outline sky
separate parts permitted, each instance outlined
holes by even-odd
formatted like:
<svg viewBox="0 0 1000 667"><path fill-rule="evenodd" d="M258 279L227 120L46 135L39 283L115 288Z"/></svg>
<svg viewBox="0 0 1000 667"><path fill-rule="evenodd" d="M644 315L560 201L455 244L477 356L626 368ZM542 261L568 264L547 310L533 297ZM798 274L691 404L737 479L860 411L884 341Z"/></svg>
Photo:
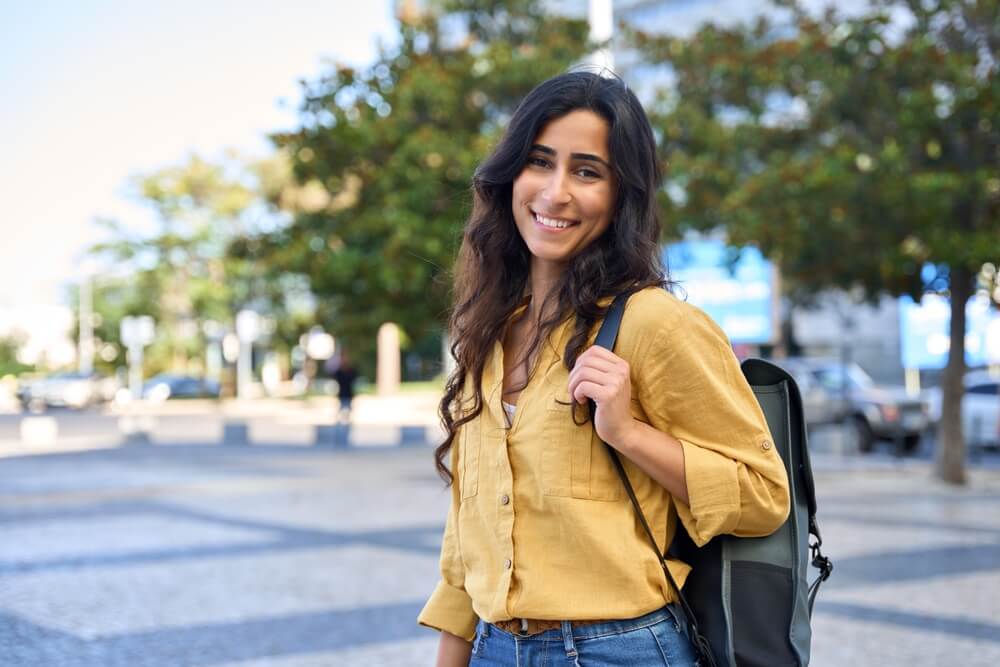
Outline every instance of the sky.
<svg viewBox="0 0 1000 667"><path fill-rule="evenodd" d="M85 248L101 238L94 218L114 217L138 232L154 228L152 213L128 194L129 177L179 163L193 152L211 159L230 147L251 156L267 154L269 132L295 127L301 79L316 77L330 59L360 66L376 58L378 40L392 40L391 0L352 1L248 0L241 2L182 0L161 3L108 0L67 1L43 0L29 3L5 3L0 10L0 127L3 148L0 152L0 239L0 311L66 303L66 284L80 280Z"/></svg>

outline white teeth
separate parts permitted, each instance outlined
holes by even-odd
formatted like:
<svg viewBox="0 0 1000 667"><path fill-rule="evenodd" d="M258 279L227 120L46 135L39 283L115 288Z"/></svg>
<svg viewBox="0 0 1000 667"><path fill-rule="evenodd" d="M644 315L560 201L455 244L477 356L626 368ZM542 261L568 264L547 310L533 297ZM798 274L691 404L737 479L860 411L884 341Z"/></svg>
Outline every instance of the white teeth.
<svg viewBox="0 0 1000 667"><path fill-rule="evenodd" d="M535 213L535 217L538 222L547 227L558 228L564 228L569 227L572 223L568 221L550 218Z"/></svg>

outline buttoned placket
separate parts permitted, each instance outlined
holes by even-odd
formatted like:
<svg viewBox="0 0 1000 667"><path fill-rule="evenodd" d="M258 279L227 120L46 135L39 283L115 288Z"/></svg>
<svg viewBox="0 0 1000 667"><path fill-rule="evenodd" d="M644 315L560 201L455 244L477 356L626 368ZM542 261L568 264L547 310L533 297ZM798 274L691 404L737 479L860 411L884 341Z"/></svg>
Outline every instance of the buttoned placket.
<svg viewBox="0 0 1000 667"><path fill-rule="evenodd" d="M484 395L486 403L481 419L489 420L486 430L492 451L490 458L495 467L497 486L492 491L495 495L497 521L495 529L498 542L505 544L505 554L501 563L502 570L500 585L504 609L505 613L509 605L514 574L513 529L514 512L513 505L513 480L510 459L507 451L510 431L506 426L505 412L502 403L503 351L501 343L495 342L492 363L488 364L483 379ZM518 416L515 412L515 425ZM497 602L502 598L498 595Z"/></svg>
<svg viewBox="0 0 1000 667"><path fill-rule="evenodd" d="M489 433L502 432L503 444L496 447L497 493L498 506L496 532L498 540L506 544L506 554L502 563L501 587L505 604L504 612L509 616L513 616L510 608L515 581L516 561L513 546L513 533L515 513L515 504L513 472L509 450L513 442L516 447L518 427L524 417L525 407L529 405L536 390L549 384L548 376L553 370L553 366L561 363L558 349L568 334L564 330L560 336L547 338L539 352L535 367L531 372L528 383L521 391L510 428L506 427L505 411L502 404L502 385L504 374L502 342L498 341L494 343L492 363L488 364L483 379L484 396L487 403L483 417L490 420ZM548 360L549 354L554 354L554 360Z"/></svg>

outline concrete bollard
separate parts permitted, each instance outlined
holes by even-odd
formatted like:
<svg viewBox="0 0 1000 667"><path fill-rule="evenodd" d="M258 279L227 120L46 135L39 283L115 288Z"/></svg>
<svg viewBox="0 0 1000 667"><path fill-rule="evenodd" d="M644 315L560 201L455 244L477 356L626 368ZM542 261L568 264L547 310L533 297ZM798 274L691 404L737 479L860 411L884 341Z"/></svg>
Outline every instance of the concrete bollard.
<svg viewBox="0 0 1000 667"><path fill-rule="evenodd" d="M118 429L124 439L124 444L131 445L146 445L151 444L151 432L155 429L156 423L154 418L150 416L135 416L127 415L118 418Z"/></svg>
<svg viewBox="0 0 1000 667"><path fill-rule="evenodd" d="M350 446L350 424L338 423L330 425L325 424L317 425L315 429L314 445L323 447L346 448Z"/></svg>
<svg viewBox="0 0 1000 667"><path fill-rule="evenodd" d="M223 427L222 444L229 445L245 446L250 444L248 428L248 424L242 420L225 420Z"/></svg>
<svg viewBox="0 0 1000 667"><path fill-rule="evenodd" d="M42 416L35 416L31 417L23 417L20 422L19 427L21 443L32 445L49 445L55 443L58 438L58 423L54 417Z"/></svg>
<svg viewBox="0 0 1000 667"><path fill-rule="evenodd" d="M420 425L402 425L400 428L400 446L406 447L411 446L425 446L428 440L427 435L427 427Z"/></svg>

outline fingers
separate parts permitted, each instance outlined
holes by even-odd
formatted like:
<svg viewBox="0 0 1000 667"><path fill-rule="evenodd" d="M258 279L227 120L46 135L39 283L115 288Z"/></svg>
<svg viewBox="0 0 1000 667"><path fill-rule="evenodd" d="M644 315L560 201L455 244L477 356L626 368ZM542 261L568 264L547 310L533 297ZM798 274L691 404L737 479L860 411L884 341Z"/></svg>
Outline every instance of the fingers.
<svg viewBox="0 0 1000 667"><path fill-rule="evenodd" d="M591 381L583 381L578 384L575 389L571 389L571 395L576 402L583 404L589 399L593 399L596 402L600 403L605 401L612 397L614 393L610 388Z"/></svg>
<svg viewBox="0 0 1000 667"><path fill-rule="evenodd" d="M591 346L578 357L574 365L574 370L583 367L589 367L596 368L605 372L611 372L616 369L621 369L623 372L628 373L628 365L625 360L606 349L594 346Z"/></svg>
<svg viewBox="0 0 1000 667"><path fill-rule="evenodd" d="M622 372L620 368L615 368L610 372L605 372L589 366L575 368L569 379L569 392L572 397L582 403L587 397L600 400L615 396L622 392L630 393L629 380L627 373ZM600 396L585 393L581 394L580 386L584 384L588 384L600 388L602 392Z"/></svg>
<svg viewBox="0 0 1000 667"><path fill-rule="evenodd" d="M578 357L571 371L570 377L584 369L593 369L603 373L608 373L619 374L629 376L629 367L625 360L602 348L592 347L586 350Z"/></svg>
<svg viewBox="0 0 1000 667"><path fill-rule="evenodd" d="M611 351L605 348L594 345L592 345L579 355L577 362L578 364L582 360L601 359L615 363L625 363L624 359L616 355Z"/></svg>
<svg viewBox="0 0 1000 667"><path fill-rule="evenodd" d="M596 401L605 400L621 393L630 394L630 371L626 361L605 348L591 346L578 357L569 376L569 392L574 399L582 403L591 398ZM585 390L581 390L580 385L589 383L598 388L599 395L592 395Z"/></svg>

